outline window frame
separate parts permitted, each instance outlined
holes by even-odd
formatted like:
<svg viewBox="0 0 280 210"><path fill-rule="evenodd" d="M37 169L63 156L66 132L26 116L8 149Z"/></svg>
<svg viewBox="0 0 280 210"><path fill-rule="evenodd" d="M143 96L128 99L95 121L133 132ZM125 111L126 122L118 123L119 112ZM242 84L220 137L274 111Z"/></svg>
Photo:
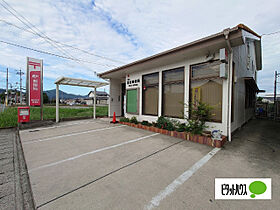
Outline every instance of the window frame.
<svg viewBox="0 0 280 210"><path fill-rule="evenodd" d="M158 116L159 112L159 106L157 106L157 114L145 114L144 111L144 90L143 92L144 84L144 77L150 75L154 74L158 74L158 81L157 85L158 89L158 104L159 102L159 92L160 94L159 87L159 71L150 73L144 74L142 74L142 91L141 89L142 93L141 95L142 97L142 115L151 116Z"/></svg>
<svg viewBox="0 0 280 210"><path fill-rule="evenodd" d="M244 79L245 85L245 110L248 109L253 109L255 107L256 97L256 92ZM248 92L248 96L247 94Z"/></svg>
<svg viewBox="0 0 280 210"><path fill-rule="evenodd" d="M188 103L191 103L192 101L192 87L191 89L192 81L192 67L198 65L206 64L207 63L211 63L215 62L220 61L219 59L215 59L211 61L199 62L201 63L196 63L189 65L189 98ZM206 122L215 123L222 123L223 117L223 86L222 88L222 98L221 103L222 101L221 112L221 120L216 120L212 119L212 120ZM196 80L205 80L214 79L218 79L218 78L222 80L223 79L219 76L210 76L212 77L207 77L199 79L193 79ZM191 107L188 107L188 119L191 119L191 115L190 111Z"/></svg>
<svg viewBox="0 0 280 210"><path fill-rule="evenodd" d="M186 117L184 116L181 118L177 116L168 115L164 115L164 85L163 76L164 72L172 71L174 70L183 69L183 79L178 81L181 81L179 82L170 82L167 84L182 84L183 82L183 111L184 113L185 95L185 77L186 73L185 68L186 70L185 66L182 66L174 68L171 69L163 70L162 73L161 92L161 96L162 94L161 101L161 116L172 118L183 119ZM184 114L185 116L185 113Z"/></svg>

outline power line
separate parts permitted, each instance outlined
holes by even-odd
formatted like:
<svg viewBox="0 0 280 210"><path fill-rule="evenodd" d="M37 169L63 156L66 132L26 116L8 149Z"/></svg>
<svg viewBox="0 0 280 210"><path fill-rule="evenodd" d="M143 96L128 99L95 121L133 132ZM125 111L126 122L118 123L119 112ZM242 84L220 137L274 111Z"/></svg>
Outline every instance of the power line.
<svg viewBox="0 0 280 210"><path fill-rule="evenodd" d="M58 41L52 39L45 34L41 31L29 21L24 16L20 14L10 5L4 0L1 0L14 11L26 21L29 25L24 22L16 15L12 12L6 7L2 4L0 3L1 5L13 15L25 25L33 31L33 35L34 34L41 37L41 38L46 39L53 42L78 50L91 55L104 59L109 60L114 62L123 63L125 62L118 61L110 58L109 58L92 53L87 51L83 49L78 48L71 45L62 43ZM31 28L33 27L38 30L41 34L39 34ZM58 44L57 46L61 49L63 49ZM32 32L28 30L27 30L25 31ZM44 36L40 35L43 34ZM31 24L32 27L30 27ZM15 24L10 24L13 25ZM18 28L20 28L19 26ZM24 28L23 30L25 30Z"/></svg>
<svg viewBox="0 0 280 210"><path fill-rule="evenodd" d="M14 74L16 74L16 72L10 72L9 70L9 73ZM5 73L7 72L5 71L1 71L0 69L0 72ZM10 68L10 70L11 70L11 69Z"/></svg>
<svg viewBox="0 0 280 210"><path fill-rule="evenodd" d="M103 66L110 67L110 65L106 64L97 63L83 60L69 57L53 53L46 51L36 49L29 47L28 47L14 43L9 42L1 40L0 41L0 42L10 45L17 47L22 48L33 51L40 53L49 55L54 56L65 59L76 61L86 62L89 63ZM111 66L112 68L112 65Z"/></svg>
<svg viewBox="0 0 280 210"><path fill-rule="evenodd" d="M262 36L267 36L276 34L280 33L280 31L277 31L273 32L260 35Z"/></svg>
<svg viewBox="0 0 280 210"><path fill-rule="evenodd" d="M84 60L73 57L73 56L62 48L57 43L53 44L53 40L46 35L35 26L22 15L17 12L13 7L9 5L6 1L2 0L6 5L14 11L26 21L27 22L25 22L15 14L9 9L1 3L0 4L21 22L31 30L37 35L44 39L46 41L60 51L63 55L67 55L63 57L69 57L67 58L71 59L81 65L88 69L90 69L89 68L81 63L81 62L85 62L94 64L101 65L93 62L84 61ZM108 67L112 66L114 67L116 66L110 65L106 65L101 64L104 66L108 66ZM38 33L31 27L34 27L40 33ZM43 34L44 36L40 35Z"/></svg>
<svg viewBox="0 0 280 210"><path fill-rule="evenodd" d="M41 37L46 41L65 55L74 58L69 54L68 54L58 46L53 44L53 43L48 40L49 38L42 32L32 24L24 17L16 11L13 7L9 5L6 1L2 0L2 2L3 2L10 8L8 8L4 5L1 3L0 3L2 7L8 11L10 13L31 30L36 34ZM41 34L37 33L32 27L36 28ZM20 18L17 16L20 15L26 22L25 22ZM17 13L18 15L17 15L13 12L9 9L11 9ZM44 36L40 35L43 34Z"/></svg>
<svg viewBox="0 0 280 210"><path fill-rule="evenodd" d="M21 19L15 14L12 12L6 7L2 4L0 3L3 7L7 10L20 21L29 28L37 35L41 37L46 41L57 49L65 55L70 57L74 58L73 56L58 45L57 44L53 44L51 39L45 34L41 31L28 20L22 15L17 12L17 10L16 10L4 0L2 0L6 5L25 20L25 22ZM38 33L32 28L34 28L40 33ZM40 35L43 34L44 36Z"/></svg>
<svg viewBox="0 0 280 210"><path fill-rule="evenodd" d="M4 5L1 2L0 4L21 22L26 26L31 29L33 33L34 33L42 38L50 44L56 48L64 55L67 55L63 57L67 58L66 57L73 60L74 61L78 63L86 68L88 68L89 67L85 66L81 63L79 62L85 62L100 65L100 64L99 64L92 62L84 61L80 59L76 58L74 58L71 54L67 53L66 54L64 49L61 50L61 47L56 47L57 45L56 43L55 45L50 41L52 40L48 37L42 32L41 33L46 36L43 36L35 31L33 30L31 26L32 26L38 30L39 32L41 31L37 28L24 17L21 15L6 2L3 0L2 1L7 5L24 19L30 24L31 25L29 25L22 20L15 14L9 9ZM102 64L101 65L111 67L115 67L116 66L110 65L106 65Z"/></svg>
<svg viewBox="0 0 280 210"><path fill-rule="evenodd" d="M86 50L80 48L67 44L54 40L52 41L60 44L66 47L68 47L73 49L78 50L87 54L97 57L108 60L110 61L124 64L124 62L115 60L110 58L105 57L97 54L95 54ZM2 19L0 19L0 21L6 24L14 27L26 32L31 33L35 35L39 35L35 33L34 32L22 27L18 26L17 25Z"/></svg>

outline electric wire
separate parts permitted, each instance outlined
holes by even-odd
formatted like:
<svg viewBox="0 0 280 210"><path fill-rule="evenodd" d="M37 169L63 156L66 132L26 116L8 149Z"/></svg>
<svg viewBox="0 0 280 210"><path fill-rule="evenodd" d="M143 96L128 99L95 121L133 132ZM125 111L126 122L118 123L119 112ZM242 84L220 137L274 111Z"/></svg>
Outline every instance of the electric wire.
<svg viewBox="0 0 280 210"><path fill-rule="evenodd" d="M60 44L66 47L74 49L90 55L107 60L118 63L124 64L124 62L113 59L103 56L99 55L83 49L76 47L72 45L67 44L54 40L52 41ZM21 27L17 25L2 19L0 19L0 21L6 24L14 27L19 29L20 30L37 35L37 34L25 28Z"/></svg>
<svg viewBox="0 0 280 210"><path fill-rule="evenodd" d="M44 39L47 42L53 46L57 49L64 55L70 59L76 62L81 65L90 70L90 68L86 66L81 63L82 62L90 63L99 65L101 65L93 62L85 61L84 60L73 57L70 53L67 52L57 44L56 43L54 44L52 39L50 38L41 31L23 16L20 14L6 2L7 1L2 0L9 8L8 8L0 2L1 5L10 13L26 26L31 30L37 35ZM13 11L14 11L26 21L26 23L9 9L10 7ZM103 64L103 66L112 67L117 67L114 65ZM32 27L34 27L38 31L41 33L37 33ZM40 35L43 34L44 36Z"/></svg>
<svg viewBox="0 0 280 210"><path fill-rule="evenodd" d="M52 39L45 34L41 31L35 26L27 19L22 15L17 12L13 7L6 2L7 1L2 0L5 4L25 20L28 24L24 23L17 15L12 12L6 7L2 4L0 3L2 6L3 7L19 20L25 25L33 31L34 32L32 32L28 30L15 25L15 24L10 23L6 21L2 21L4 22L20 29L34 34L41 37L41 38L45 38L49 40L50 41L54 42L58 44L64 45L64 46L72 48L83 52L100 58L109 60L114 62L123 63L125 62L115 60L107 57L98 55L87 51L83 49L78 48L71 45L62 43L58 41ZM33 27L38 30L41 34L39 34L32 29L32 27ZM64 49L62 48L60 47L60 49ZM44 36L40 35L43 34Z"/></svg>
<svg viewBox="0 0 280 210"><path fill-rule="evenodd" d="M1 43L6 43L4 44L11 45L17 47L22 48L33 51L40 53L49 55L54 56L65 59L76 61L80 61L89 63L103 66L110 67L110 65L106 64L104 64L93 62L82 60L75 58L73 58L61 55L46 51L33 48L29 47L14 43L5 41L4 40L0 40Z"/></svg>
<svg viewBox="0 0 280 210"><path fill-rule="evenodd" d="M267 33L260 35L263 36L267 36L276 34L280 33L280 31L274 31L276 32Z"/></svg>
<svg viewBox="0 0 280 210"><path fill-rule="evenodd" d="M37 35L41 37L47 42L57 49L58 50L63 54L67 56L72 57L71 55L67 53L63 50L60 49L59 46L58 46L54 44L50 41L49 40L47 36L32 24L24 17L18 13L15 9L10 6L6 1L2 0L9 8L8 8L0 2L0 5L5 9L17 19L31 30ZM36 32L33 28L35 28L41 33ZM18 16L19 14L22 18L26 20L24 21ZM10 10L11 9L17 13L18 15L16 15L15 13ZM43 34L44 36L40 35Z"/></svg>

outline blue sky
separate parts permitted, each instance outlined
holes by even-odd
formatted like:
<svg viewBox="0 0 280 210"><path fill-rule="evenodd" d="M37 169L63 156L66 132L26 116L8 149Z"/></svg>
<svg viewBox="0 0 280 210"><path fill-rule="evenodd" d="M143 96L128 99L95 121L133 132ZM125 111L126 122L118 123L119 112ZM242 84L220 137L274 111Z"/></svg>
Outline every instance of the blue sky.
<svg viewBox="0 0 280 210"><path fill-rule="evenodd" d="M64 76L91 79L95 79L94 72L99 73L113 68L189 42L220 31L226 28L235 26L240 23L245 24L260 34L270 33L280 30L279 15L280 1L267 1L253 0L243 1L239 0L229 1L216 0L211 2L202 0L189 1L179 0L168 1L162 0L157 1L149 0L129 0L125 1L117 0L90 1L86 0L58 0L54 1L48 0L27 0L23 1L15 0L6 0L11 6L51 39L86 50L98 56L93 56L71 48L63 46L52 45L40 37L7 24L7 22L28 30L37 30L33 27L30 29L8 12L0 4L0 40L16 43L25 46L51 52L57 54L70 56L83 61L75 61L63 59L15 47L0 43L0 88L5 88L5 70L8 66L10 70L10 82L15 85L20 80L14 69L21 69L26 72L26 56L44 59L44 89L47 90L55 88L54 82L57 77ZM273 76L275 70L279 70L280 45L279 41L280 33L262 37L263 63L263 70L259 72L258 86L268 92L273 92ZM63 86L61 90L78 94L88 94L89 88L82 88ZM104 60L102 57L110 58Z"/></svg>

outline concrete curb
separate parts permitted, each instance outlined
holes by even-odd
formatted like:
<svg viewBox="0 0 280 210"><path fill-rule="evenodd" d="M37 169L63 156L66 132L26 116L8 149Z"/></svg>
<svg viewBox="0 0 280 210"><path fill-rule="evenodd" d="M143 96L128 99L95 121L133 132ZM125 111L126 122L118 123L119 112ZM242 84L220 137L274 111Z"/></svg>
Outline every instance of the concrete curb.
<svg viewBox="0 0 280 210"><path fill-rule="evenodd" d="M22 188L21 185L21 180L20 173L21 175L20 168L20 162L18 149L18 145L17 141L18 141L17 133L15 131L14 142L13 140L14 148L14 166L15 190L15 207L20 210L24 209Z"/></svg>
<svg viewBox="0 0 280 210"><path fill-rule="evenodd" d="M29 176L26 163L22 146L19 134L19 130L17 129L16 133L15 142L17 150L15 152L18 159L18 161L17 165L18 169L16 172L16 177L18 177L16 180L16 184L19 185L18 190L16 193L16 202L18 209L26 209L31 210L36 209L35 207L35 203L32 190L31 187Z"/></svg>

